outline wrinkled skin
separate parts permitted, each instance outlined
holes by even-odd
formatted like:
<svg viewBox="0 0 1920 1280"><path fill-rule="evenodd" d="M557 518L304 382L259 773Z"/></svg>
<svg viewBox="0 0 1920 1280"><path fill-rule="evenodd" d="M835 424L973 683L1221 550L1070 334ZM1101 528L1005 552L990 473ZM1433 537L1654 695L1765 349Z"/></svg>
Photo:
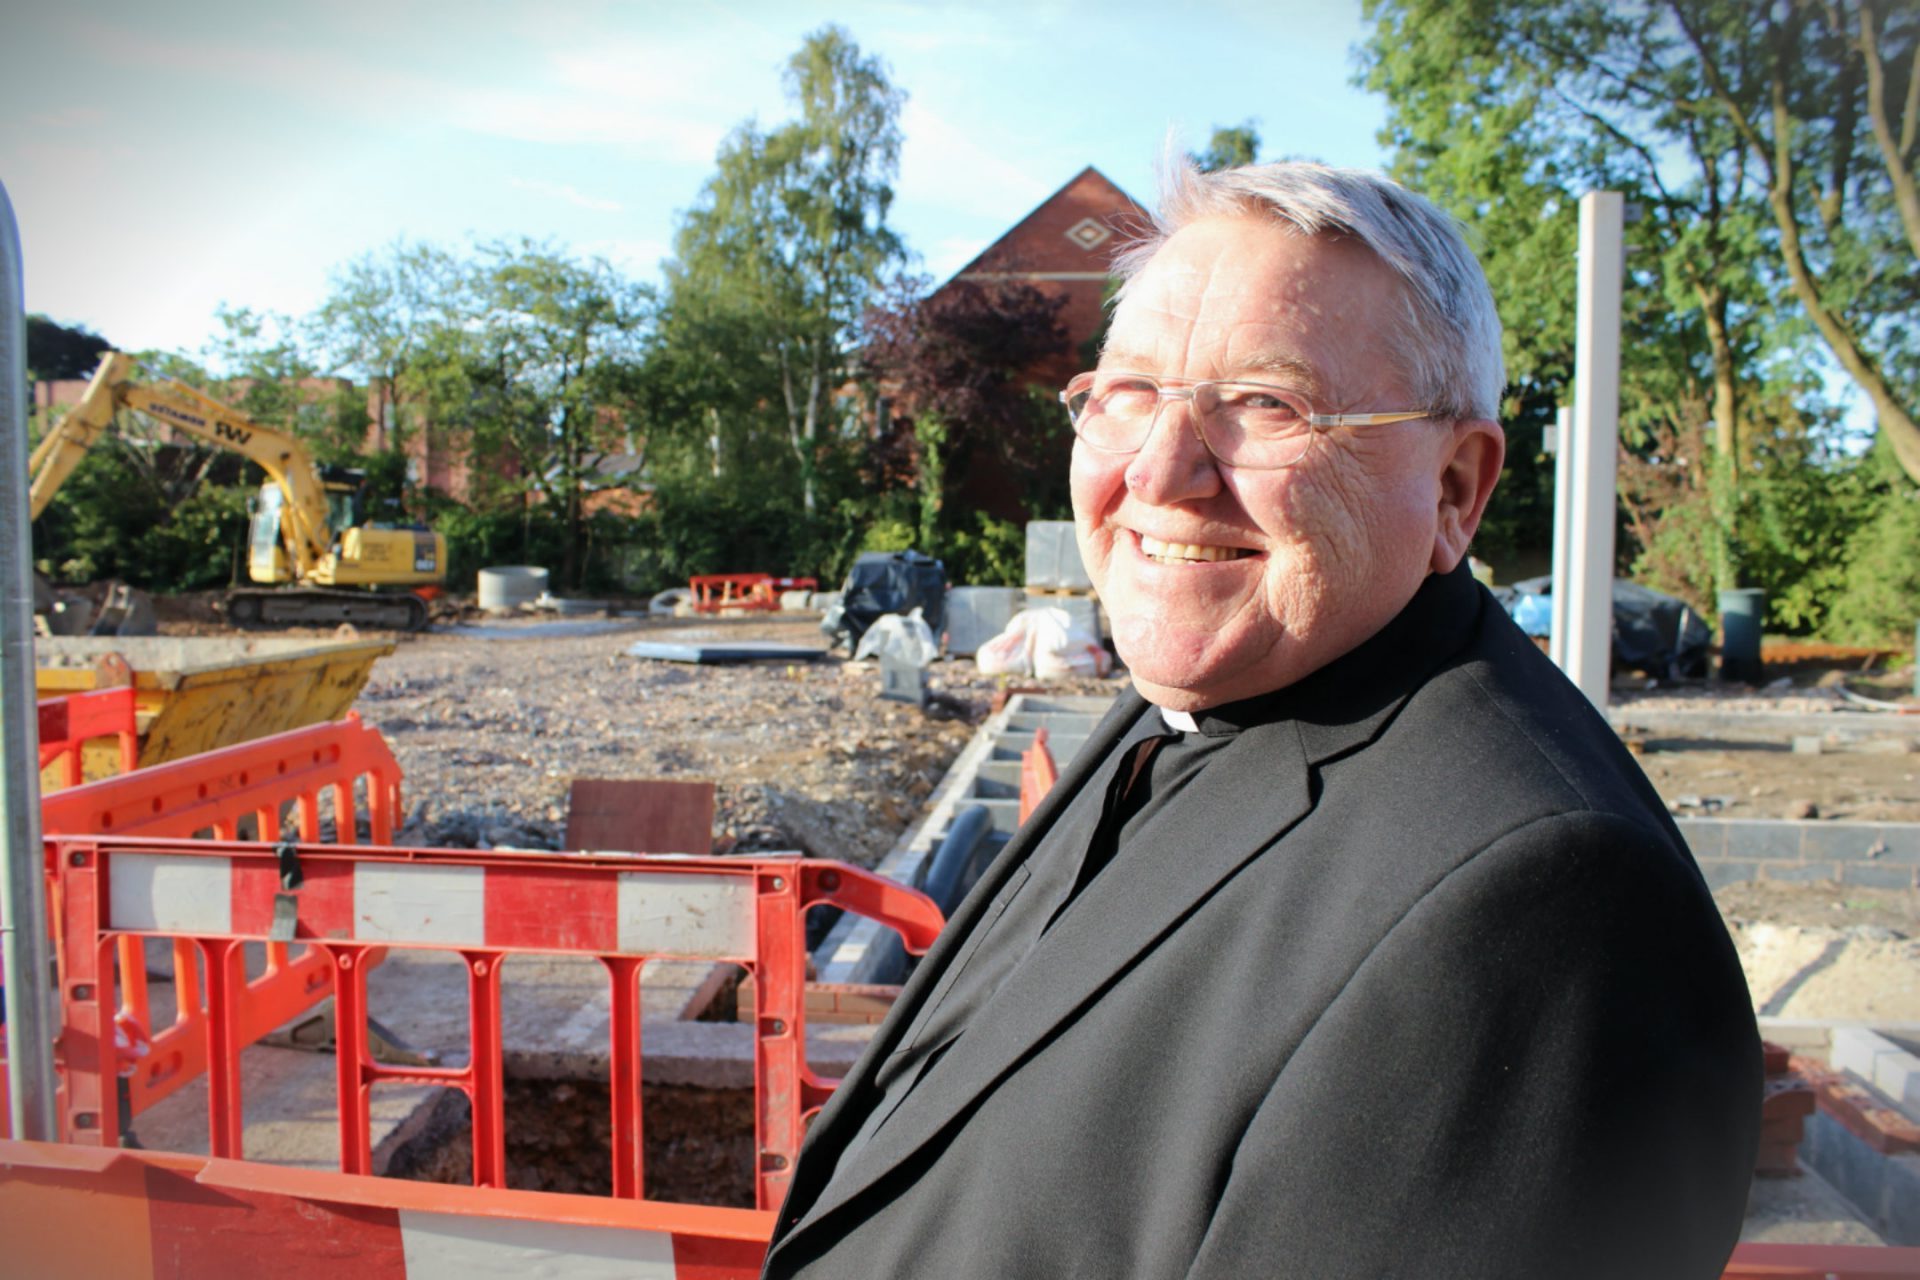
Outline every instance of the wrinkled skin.
<svg viewBox="0 0 1920 1280"><path fill-rule="evenodd" d="M1090 576L1112 621L1116 646L1144 696L1170 709L1193 711L1286 686L1360 644L1400 612L1428 573L1452 570L1464 554L1501 468L1504 435L1491 420L1424 420L1320 432L1303 461L1278 471L1241 470L1219 464L1196 435L1186 402L1166 401L1147 443L1134 455L1104 454L1076 441L1070 475L1078 538ZM1355 240L1305 237L1265 218L1223 217L1194 222L1171 237L1131 285L1116 311L1100 369L1191 379L1247 379L1302 388L1320 413L1419 410L1391 356L1387 320L1404 307L1398 276ZM1141 537L1186 547L1232 549L1235 559L1166 561L1143 552Z"/></svg>

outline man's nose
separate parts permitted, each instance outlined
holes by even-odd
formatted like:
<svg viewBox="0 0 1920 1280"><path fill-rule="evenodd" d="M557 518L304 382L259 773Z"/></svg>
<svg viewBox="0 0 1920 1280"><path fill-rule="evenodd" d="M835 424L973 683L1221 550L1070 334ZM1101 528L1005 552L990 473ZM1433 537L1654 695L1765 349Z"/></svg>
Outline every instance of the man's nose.
<svg viewBox="0 0 1920 1280"><path fill-rule="evenodd" d="M1202 440L1191 388L1163 389L1147 437L1128 464L1125 477L1128 489L1144 501L1164 505L1210 497L1221 488L1217 461Z"/></svg>

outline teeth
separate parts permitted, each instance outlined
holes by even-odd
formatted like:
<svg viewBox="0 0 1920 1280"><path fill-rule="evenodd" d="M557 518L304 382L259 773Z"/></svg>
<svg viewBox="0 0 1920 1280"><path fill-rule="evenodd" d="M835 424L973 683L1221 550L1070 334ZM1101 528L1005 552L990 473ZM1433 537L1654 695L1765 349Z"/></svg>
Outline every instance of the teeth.
<svg viewBox="0 0 1920 1280"><path fill-rule="evenodd" d="M1247 554L1245 549L1215 546L1206 546L1165 542L1143 534L1139 536L1141 549L1149 557L1164 563L1201 562L1217 562L1235 559Z"/></svg>

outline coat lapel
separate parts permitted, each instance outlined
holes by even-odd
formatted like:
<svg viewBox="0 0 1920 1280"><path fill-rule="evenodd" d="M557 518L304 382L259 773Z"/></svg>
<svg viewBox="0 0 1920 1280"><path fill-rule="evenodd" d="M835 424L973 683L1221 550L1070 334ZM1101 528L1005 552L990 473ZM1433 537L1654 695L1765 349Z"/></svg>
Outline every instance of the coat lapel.
<svg viewBox="0 0 1920 1280"><path fill-rule="evenodd" d="M774 1235L775 1248L789 1232L782 1230L796 1214L808 1219L818 1216L818 1205L809 1211L806 1204L835 1166L831 1160L859 1126L861 1115L843 1116L855 1098L865 1093L881 1063L923 1022L929 1010L929 995L940 983L955 952L964 946L980 916L1077 794L1148 705L1129 688L1094 729L1084 746L1059 774L1056 784L981 876L915 970L873 1040L824 1105L804 1140L794 1183Z"/></svg>
<svg viewBox="0 0 1920 1280"><path fill-rule="evenodd" d="M1298 821L1311 807L1307 761L1296 726L1285 722L1251 728L1195 778L1190 795L1143 828L1127 850L1125 875L1111 867L1088 886L954 1044L938 1068L937 1084L899 1109L815 1203L801 1228L825 1216L897 1167L1015 1067L1059 1025L1075 1016L1103 987L1170 932L1226 879ZM1197 812L1210 815L1203 828L1179 817Z"/></svg>

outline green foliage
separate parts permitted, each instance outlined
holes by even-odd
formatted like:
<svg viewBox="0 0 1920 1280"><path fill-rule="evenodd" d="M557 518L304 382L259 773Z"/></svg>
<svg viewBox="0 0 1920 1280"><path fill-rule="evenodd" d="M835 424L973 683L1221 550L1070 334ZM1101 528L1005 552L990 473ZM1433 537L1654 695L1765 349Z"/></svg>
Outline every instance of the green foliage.
<svg viewBox="0 0 1920 1280"><path fill-rule="evenodd" d="M882 517L869 525L862 536L859 548L861 552L888 551L900 551L920 548L927 545L914 525L902 520Z"/></svg>
<svg viewBox="0 0 1920 1280"><path fill-rule="evenodd" d="M1025 581L1025 531L1023 526L1012 521L996 519L983 512L974 511L970 528L955 527L938 543L935 553L944 563L950 583L969 585L1019 586Z"/></svg>
<svg viewBox="0 0 1920 1280"><path fill-rule="evenodd" d="M102 357L112 345L106 339L82 326L65 326L39 313L26 316L26 365L32 380L64 380L89 378L98 366Z"/></svg>
<svg viewBox="0 0 1920 1280"><path fill-rule="evenodd" d="M1867 484L1877 491L1878 500L1847 541L1843 554L1840 588L1832 603L1824 634L1835 641L1866 644L1905 644L1913 635L1916 621L1920 619L1920 491L1903 472L1888 446L1877 449L1864 465Z"/></svg>
<svg viewBox="0 0 1920 1280"><path fill-rule="evenodd" d="M786 66L785 85L799 118L768 131L751 122L739 126L721 147L716 171L679 227L656 349L647 371L654 402L672 413L653 420L656 433L676 432L683 456L710 452L716 468L762 468L770 447L789 454L787 477L805 511L823 509L822 473L844 447L835 397L850 377L853 331L871 296L904 258L904 247L887 223L901 142L898 118L904 98L880 60L865 55L842 28L828 26L810 36Z"/></svg>
<svg viewBox="0 0 1920 1280"><path fill-rule="evenodd" d="M1260 142L1256 120L1248 119L1235 126L1217 126L1213 129L1208 146L1204 151L1190 154L1189 158L1203 173L1255 164Z"/></svg>
<svg viewBox="0 0 1920 1280"><path fill-rule="evenodd" d="M147 590L195 590L227 585L231 581L248 524L247 501L253 489L246 484L203 484L178 499L156 480L152 465L141 460L133 449L116 442L97 449L73 474L31 530L36 568L52 580L76 584L115 577ZM176 450L168 465L183 466L189 456Z"/></svg>

